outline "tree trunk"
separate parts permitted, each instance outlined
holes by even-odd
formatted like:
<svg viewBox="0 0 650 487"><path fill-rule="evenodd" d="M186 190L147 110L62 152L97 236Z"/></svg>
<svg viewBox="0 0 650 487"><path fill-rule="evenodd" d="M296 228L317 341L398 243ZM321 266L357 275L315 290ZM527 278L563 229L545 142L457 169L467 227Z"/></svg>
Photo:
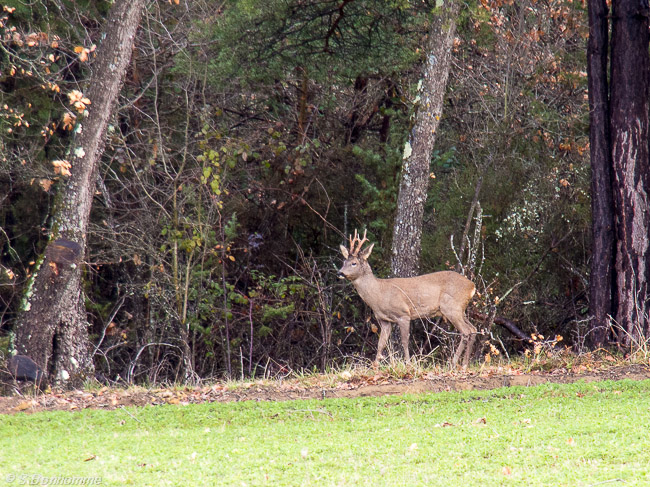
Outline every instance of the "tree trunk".
<svg viewBox="0 0 650 487"><path fill-rule="evenodd" d="M94 62L86 96L91 102L84 117L79 118L70 152L71 173L57 197L50 239L38 269L34 273L23 302L23 312L16 328L15 345L18 353L29 356L56 382L65 383L71 380L77 382L93 371L92 356L90 350L80 265L86 251L86 236L90 211L95 190L98 163L104 148L106 130L112 109L120 90L133 47L136 32L144 5L144 0L116 0L106 23L105 35Z"/></svg>
<svg viewBox="0 0 650 487"><path fill-rule="evenodd" d="M431 155L435 141L436 132L442 112L444 98L451 60L451 52L456 27L455 20L458 10L458 4L453 0L445 0L444 4L438 8L430 30L424 74L419 86L414 123L404 150L404 160L399 190L393 236L391 269L394 276L405 277L416 275L419 268L423 214L426 200L430 168Z"/></svg>
<svg viewBox="0 0 650 487"><path fill-rule="evenodd" d="M616 320L621 329L620 341L630 346L639 338L648 336L648 297L647 280L649 276L649 255L650 211L647 190L650 186L650 165L648 147L648 88L650 61L648 51L650 40L647 8L642 12L642 3L637 0L619 0L613 2L611 60L611 117L612 151L614 175L614 204L616 220L616 273L618 306Z"/></svg>
<svg viewBox="0 0 650 487"><path fill-rule="evenodd" d="M590 114L591 204L592 210L592 254L589 296L590 296L591 332L589 343L594 349L602 346L606 340L609 323L609 317L613 315L614 267L614 219L612 185L612 157L610 137L609 96L607 75L608 57L608 8L605 0L589 0L588 9L589 16L588 65L588 87Z"/></svg>

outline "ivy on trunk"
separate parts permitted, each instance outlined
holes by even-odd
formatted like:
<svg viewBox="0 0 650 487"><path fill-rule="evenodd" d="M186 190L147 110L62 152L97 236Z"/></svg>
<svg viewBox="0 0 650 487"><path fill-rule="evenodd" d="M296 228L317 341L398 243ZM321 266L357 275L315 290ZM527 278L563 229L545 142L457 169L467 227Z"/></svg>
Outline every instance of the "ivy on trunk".
<svg viewBox="0 0 650 487"><path fill-rule="evenodd" d="M391 268L393 276L406 277L417 275L421 246L422 224L430 171L431 156L441 115L452 56L451 50L456 29L455 19L458 11L458 5L453 0L447 0L436 11L429 35L424 72L418 91L414 124L404 149L403 162L393 234Z"/></svg>
<svg viewBox="0 0 650 487"><path fill-rule="evenodd" d="M15 346L17 353L31 357L57 383L77 382L92 372L93 368L82 284L82 262L85 254L88 223L96 184L98 163L104 149L106 129L130 59L136 33L144 6L144 0L117 0L109 14L102 42L94 62L85 97L91 101L75 129L76 136L70 148L69 161L71 165L70 175L58 194L49 242L25 294L22 315L16 327Z"/></svg>

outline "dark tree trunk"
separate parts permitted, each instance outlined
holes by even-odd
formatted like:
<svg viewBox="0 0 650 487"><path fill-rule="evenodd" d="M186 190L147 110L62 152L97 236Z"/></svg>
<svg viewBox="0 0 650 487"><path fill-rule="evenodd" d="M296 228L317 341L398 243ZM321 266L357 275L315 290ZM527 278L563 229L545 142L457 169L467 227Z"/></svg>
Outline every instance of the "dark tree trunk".
<svg viewBox="0 0 650 487"><path fill-rule="evenodd" d="M404 160L399 190L393 236L391 269L394 276L405 277L416 275L419 268L423 214L427 195L431 155L435 141L436 132L442 112L444 98L451 61L451 52L456 27L455 20L458 10L458 4L452 0L447 0L437 10L431 26L423 78L418 93L414 124L404 151Z"/></svg>
<svg viewBox="0 0 650 487"><path fill-rule="evenodd" d="M593 244L589 296L590 294L591 333L588 339L593 349L602 346L606 339L609 323L609 317L613 316L614 268L614 216L612 186L612 158L610 138L609 97L607 74L608 58L608 8L605 0L589 0L588 8L589 18L588 65L588 85L590 116L590 143L592 215L592 240Z"/></svg>
<svg viewBox="0 0 650 487"><path fill-rule="evenodd" d="M98 163L104 148L106 128L131 56L136 32L144 5L144 0L116 0L107 20L104 38L94 61L86 95L91 102L86 116L79 118L70 152L71 173L57 197L50 242L46 249L39 268L34 274L24 300L24 311L16 328L15 344L18 353L29 356L58 383L77 382L93 371L82 285L81 262L85 254L88 221L95 188Z"/></svg>
<svg viewBox="0 0 650 487"><path fill-rule="evenodd" d="M348 125L350 126L348 141L351 144L355 144L360 140L362 132L363 132L364 124L360 122L360 112L363 106L368 84L368 78L360 75L355 80L354 86L355 100L354 107L350 117Z"/></svg>
<svg viewBox="0 0 650 487"><path fill-rule="evenodd" d="M394 84L392 80L388 80L388 85L385 94L383 105L385 109L379 133L379 142L383 144L387 142L389 137L391 124L391 117L390 112L392 108L393 104L393 99L396 95L396 89Z"/></svg>
<svg viewBox="0 0 650 487"><path fill-rule="evenodd" d="M648 50L650 41L647 8L642 11L642 3L637 0L619 0L613 2L611 59L611 119L612 153L614 173L614 203L616 219L616 261L617 309L616 320L621 330L619 341L629 345L639 338L648 336L648 297L647 280L650 276L649 257L650 210L647 191L650 183L650 168L648 146L648 87L650 62Z"/></svg>

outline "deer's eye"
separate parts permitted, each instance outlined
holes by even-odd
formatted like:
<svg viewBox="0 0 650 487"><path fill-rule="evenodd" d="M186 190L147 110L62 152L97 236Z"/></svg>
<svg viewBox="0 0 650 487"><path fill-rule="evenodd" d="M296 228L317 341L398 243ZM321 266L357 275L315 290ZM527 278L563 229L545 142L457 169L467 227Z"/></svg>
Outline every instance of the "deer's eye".
<svg viewBox="0 0 650 487"><path fill-rule="evenodd" d="M352 266L356 266L357 264L357 262L352 262L351 264Z"/></svg>

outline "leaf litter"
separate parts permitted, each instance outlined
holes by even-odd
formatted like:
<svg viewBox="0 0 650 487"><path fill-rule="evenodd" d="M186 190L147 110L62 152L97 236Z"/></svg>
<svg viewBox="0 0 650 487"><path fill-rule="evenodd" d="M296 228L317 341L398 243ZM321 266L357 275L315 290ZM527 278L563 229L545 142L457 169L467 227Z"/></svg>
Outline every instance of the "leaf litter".
<svg viewBox="0 0 650 487"><path fill-rule="evenodd" d="M627 379L636 380L650 379L650 365L632 364L578 372L558 371L545 371L523 372L514 370L500 371L495 368L464 372L453 371L436 374L428 372L396 378L385 372L379 372L369 369L364 373L340 373L334 382L331 374L279 381L262 380L239 383L220 382L192 387L148 388L137 386L122 388L104 386L96 389L64 391L55 390L44 393L27 392L14 388L14 395L0 397L0 414L28 413L53 410L74 411L90 408L111 410L130 406L183 405L212 402L263 401L284 401L302 399L353 398L403 394L468 390L489 390L503 387L520 386L530 386L552 383L590 382ZM485 419L479 418L475 423L484 424Z"/></svg>

